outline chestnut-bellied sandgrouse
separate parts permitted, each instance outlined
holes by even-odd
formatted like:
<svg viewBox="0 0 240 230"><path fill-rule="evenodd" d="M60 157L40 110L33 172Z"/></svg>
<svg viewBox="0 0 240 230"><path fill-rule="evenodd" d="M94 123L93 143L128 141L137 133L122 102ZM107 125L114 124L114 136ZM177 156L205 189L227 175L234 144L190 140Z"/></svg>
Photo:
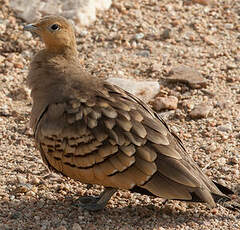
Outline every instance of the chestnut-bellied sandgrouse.
<svg viewBox="0 0 240 230"><path fill-rule="evenodd" d="M186 151L181 141L169 128L162 118L146 104L134 96L120 88L101 79L92 76L84 71L79 63L76 41L73 27L65 18L58 16L47 16L35 23L27 25L23 28L39 35L45 44L45 49L38 52L31 62L29 74L27 79L33 101L30 124L34 132L34 136L43 160L49 168L71 178L78 180L83 183L103 185L105 189L99 197L86 197L80 198L80 205L89 210L98 210L104 208L111 197L118 189L124 189L148 195L177 200L204 202L213 207L220 201L228 201L231 190L211 181L201 170Z"/></svg>

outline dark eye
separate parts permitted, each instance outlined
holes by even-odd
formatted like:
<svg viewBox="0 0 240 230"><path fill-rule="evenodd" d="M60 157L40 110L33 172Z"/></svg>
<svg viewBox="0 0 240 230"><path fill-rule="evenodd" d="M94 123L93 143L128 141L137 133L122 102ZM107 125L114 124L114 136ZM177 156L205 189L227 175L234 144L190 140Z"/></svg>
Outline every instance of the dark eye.
<svg viewBox="0 0 240 230"><path fill-rule="evenodd" d="M58 24L55 24L51 25L50 29L51 27L51 30L55 31L60 29L60 26Z"/></svg>

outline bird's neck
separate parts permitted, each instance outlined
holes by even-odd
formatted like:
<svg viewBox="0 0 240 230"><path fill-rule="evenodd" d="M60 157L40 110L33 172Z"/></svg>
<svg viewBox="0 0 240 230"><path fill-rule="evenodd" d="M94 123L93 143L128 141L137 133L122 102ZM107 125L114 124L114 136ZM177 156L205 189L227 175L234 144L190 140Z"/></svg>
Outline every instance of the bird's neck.
<svg viewBox="0 0 240 230"><path fill-rule="evenodd" d="M77 47L75 46L64 46L60 47L56 46L46 46L45 52L50 55L60 55L70 59L75 58L79 55L78 54Z"/></svg>
<svg viewBox="0 0 240 230"><path fill-rule="evenodd" d="M51 85L53 80L54 81L58 82L58 80L63 78L65 76L64 72L68 69L72 69L73 66L78 66L78 55L76 51L71 49L65 49L61 52L53 50L43 49L36 54L32 61L30 66L30 70L27 78L28 84L31 89L35 89L42 88L43 91L48 89L49 85Z"/></svg>

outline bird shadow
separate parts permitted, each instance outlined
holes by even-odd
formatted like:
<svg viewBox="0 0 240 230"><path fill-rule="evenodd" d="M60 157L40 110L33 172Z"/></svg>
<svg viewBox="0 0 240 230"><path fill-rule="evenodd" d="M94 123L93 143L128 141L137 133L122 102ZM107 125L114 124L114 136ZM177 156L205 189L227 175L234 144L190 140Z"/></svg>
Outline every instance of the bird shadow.
<svg viewBox="0 0 240 230"><path fill-rule="evenodd" d="M8 212L0 213L0 222L3 224L15 224L15 228L19 227L18 223L21 223L21 229L41 229L43 224L48 228L56 228L62 225L70 226L74 223L79 223L80 225L84 225L84 229L87 229L90 225L92 229L105 229L107 225L115 226L114 229L118 229L119 226L126 227L123 229L153 229L159 227L171 227L174 229L183 225L192 226L194 224L202 225L206 221L210 222L216 220L220 220L225 222L230 221L232 217L227 212L221 213L221 211L213 214L204 206L196 204L197 208L191 208L183 210L177 210L169 208L169 206L158 204L151 204L147 205L139 204L133 204L123 205L116 202L112 202L108 205L103 210L95 212L85 210L76 206L77 199L71 196L63 197L57 200L45 196L28 200L23 200L19 199L10 201L0 201L1 210L8 210ZM238 213L238 218L240 217Z"/></svg>

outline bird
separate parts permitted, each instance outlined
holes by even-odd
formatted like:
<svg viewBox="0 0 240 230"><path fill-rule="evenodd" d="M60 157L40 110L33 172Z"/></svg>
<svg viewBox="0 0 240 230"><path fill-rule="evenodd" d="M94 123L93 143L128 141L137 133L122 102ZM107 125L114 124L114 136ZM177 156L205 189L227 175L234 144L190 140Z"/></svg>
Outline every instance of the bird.
<svg viewBox="0 0 240 230"><path fill-rule="evenodd" d="M138 98L121 88L102 79L96 77L83 70L79 60L74 28L72 24L63 16L50 15L42 18L36 22L25 26L24 30L30 31L41 37L45 47L36 54L31 62L27 78L27 84L31 91L32 107L30 122L36 144L39 150L43 161L49 169L62 175L87 184L104 186L104 190L98 197L84 196L79 198L79 205L87 210L94 211L103 209L117 190L122 189L150 196L163 198L169 200L175 200L206 203L210 209L231 200L230 195L234 193L229 189L209 179L202 171L186 150L182 142L161 117L148 105Z"/></svg>

